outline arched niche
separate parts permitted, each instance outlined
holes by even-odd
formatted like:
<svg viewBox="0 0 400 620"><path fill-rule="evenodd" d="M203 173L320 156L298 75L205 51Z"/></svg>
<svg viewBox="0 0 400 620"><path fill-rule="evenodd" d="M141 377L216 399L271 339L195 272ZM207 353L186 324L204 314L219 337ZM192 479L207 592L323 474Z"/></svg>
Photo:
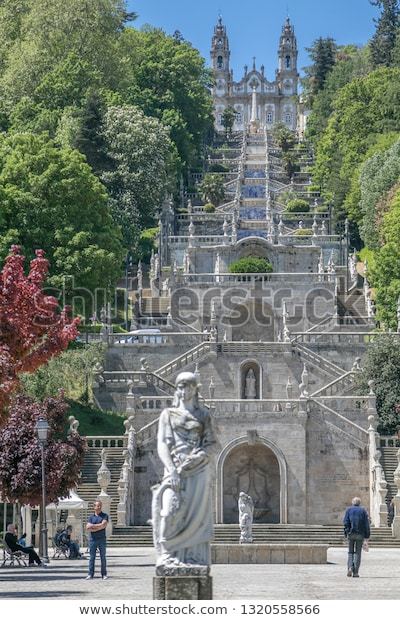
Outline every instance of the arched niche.
<svg viewBox="0 0 400 620"><path fill-rule="evenodd" d="M220 455L217 465L217 523L238 523L238 514L237 499L241 491L248 493L252 498L255 505L254 523L287 523L287 466L282 452L274 443L263 437L258 437L256 443L249 443L247 436L233 440L227 445Z"/></svg>
<svg viewBox="0 0 400 620"><path fill-rule="evenodd" d="M239 374L239 399L247 399L251 400L262 399L263 386L262 383L262 369L257 360L247 360L241 363ZM253 391L254 397L250 396Z"/></svg>

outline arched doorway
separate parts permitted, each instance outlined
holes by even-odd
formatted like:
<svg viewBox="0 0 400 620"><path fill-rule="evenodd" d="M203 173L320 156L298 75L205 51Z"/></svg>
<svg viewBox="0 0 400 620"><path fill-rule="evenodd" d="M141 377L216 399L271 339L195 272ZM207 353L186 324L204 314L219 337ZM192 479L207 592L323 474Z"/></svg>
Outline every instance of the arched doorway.
<svg viewBox="0 0 400 620"><path fill-rule="evenodd" d="M220 457L218 463L217 515L217 522L222 523L238 523L238 507L237 503L240 491L243 491L251 496L255 505L254 516L254 523L287 523L287 510L286 465L283 456L272 443L262 438L252 444L244 437L233 442L225 448Z"/></svg>

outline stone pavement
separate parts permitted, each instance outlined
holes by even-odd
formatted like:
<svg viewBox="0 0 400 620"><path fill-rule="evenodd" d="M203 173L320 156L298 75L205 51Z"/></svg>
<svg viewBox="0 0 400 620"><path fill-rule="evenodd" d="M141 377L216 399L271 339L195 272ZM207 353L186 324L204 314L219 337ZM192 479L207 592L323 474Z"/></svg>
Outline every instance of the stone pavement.
<svg viewBox="0 0 400 620"><path fill-rule="evenodd" d="M360 579L346 578L346 548L332 548L328 552L328 565L214 565L212 570L215 600L234 599L304 600L309 599L400 599L399 581L400 577L400 549L373 549L363 556ZM94 580L88 581L84 579L87 574L87 561L53 560L49 569L31 568L0 569L0 598L37 599L91 599L152 600L152 578L154 574L154 554L151 548L109 548L108 555L109 580L103 582L97 573Z"/></svg>

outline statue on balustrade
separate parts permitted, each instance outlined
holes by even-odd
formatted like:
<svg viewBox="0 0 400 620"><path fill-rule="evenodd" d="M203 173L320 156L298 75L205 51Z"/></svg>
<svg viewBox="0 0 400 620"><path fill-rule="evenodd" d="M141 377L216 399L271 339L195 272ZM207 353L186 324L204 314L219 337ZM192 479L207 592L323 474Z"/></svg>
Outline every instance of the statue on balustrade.
<svg viewBox="0 0 400 620"><path fill-rule="evenodd" d="M254 504L251 496L243 492L240 492L239 497L238 503L239 515L239 523L241 532L240 541L239 539L240 544L248 544L253 542L252 531L253 522Z"/></svg>
<svg viewBox="0 0 400 620"><path fill-rule="evenodd" d="M153 488L152 518L154 542L157 554L156 574L161 575L208 575L210 564L210 541L213 535L213 526L211 492L211 462L216 446L209 410L199 404L198 383L196 376L192 373L184 372L177 377L175 395L172 407L164 409L160 416L158 434L158 454L164 466L164 475L161 483Z"/></svg>
<svg viewBox="0 0 400 620"><path fill-rule="evenodd" d="M256 384L256 377L253 369L251 367L250 369L247 373L245 381L245 398L251 400L253 400L257 398Z"/></svg>

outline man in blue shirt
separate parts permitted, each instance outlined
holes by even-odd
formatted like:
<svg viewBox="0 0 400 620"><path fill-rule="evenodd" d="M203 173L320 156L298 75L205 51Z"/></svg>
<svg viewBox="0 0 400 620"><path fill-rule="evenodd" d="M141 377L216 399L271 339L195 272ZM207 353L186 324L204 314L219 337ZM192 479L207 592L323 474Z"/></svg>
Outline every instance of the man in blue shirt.
<svg viewBox="0 0 400 620"><path fill-rule="evenodd" d="M89 517L86 528L90 532L89 545L90 554L89 567L89 573L86 579L92 579L94 576L96 552L98 548L99 550L101 562L101 574L103 580L107 579L106 556L106 529L109 518L107 514L102 512L102 501L96 500L94 504L94 514Z"/></svg>
<svg viewBox="0 0 400 620"><path fill-rule="evenodd" d="M348 554L348 569L347 576L359 577L359 569L361 561L361 556L363 541L370 538L370 529L369 518L366 510L361 505L361 501L359 497L355 497L352 501L352 506L347 509L343 520L345 536L348 538L349 547Z"/></svg>

